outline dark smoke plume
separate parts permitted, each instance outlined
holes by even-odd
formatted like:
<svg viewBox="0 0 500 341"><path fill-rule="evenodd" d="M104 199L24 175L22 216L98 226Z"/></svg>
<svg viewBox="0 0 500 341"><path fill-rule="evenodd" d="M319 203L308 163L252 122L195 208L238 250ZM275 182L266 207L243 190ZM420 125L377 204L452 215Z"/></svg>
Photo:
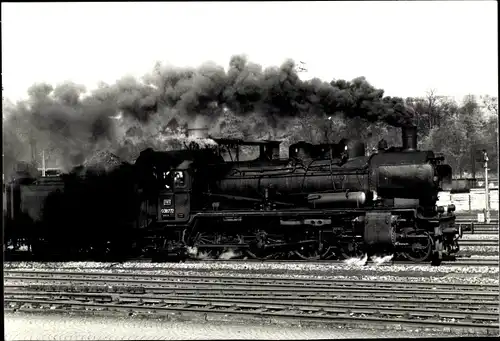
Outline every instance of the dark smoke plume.
<svg viewBox="0 0 500 341"><path fill-rule="evenodd" d="M263 70L261 66L250 62L243 56L232 56L227 71L222 67L209 62L197 68L180 68L158 65L140 81L129 77L121 79L114 84L101 84L98 88L87 94L84 87L69 82L55 87L47 84L35 84L28 91L29 99L4 108L4 129L10 132L4 135L4 152L8 160L29 161L34 158L38 160L41 150L47 150L57 157L59 165L71 167L79 164L96 152L103 150L126 152L132 146L165 148L158 145L158 135L172 132L165 128L174 118L181 126L187 123L197 125L217 120L228 110L238 116L258 115L264 118L270 130L285 119L310 115L321 117L339 115L349 118L358 117L374 122L382 121L394 126L411 125L412 115L405 109L403 99L383 97L383 90L374 88L362 76L351 81L335 80L328 83L319 79L304 81L299 78L293 61L288 60L279 67L274 67Z"/></svg>
<svg viewBox="0 0 500 341"><path fill-rule="evenodd" d="M303 81L299 78L293 61L287 60L280 68L275 67L262 70L261 66L248 62L244 56L233 56L230 61L229 69L226 73L223 68L212 64L206 64L196 69L174 69L160 66L148 79L150 83L158 87L161 103L177 110L183 115L192 116L202 113L208 116L214 113L214 108L225 106L238 116L256 112L265 113L272 121L277 118L297 116L301 114L332 115L342 112L348 117L361 117L373 122L382 121L395 126L411 125L411 119L403 109L403 99L397 98L383 97L383 90L374 88L362 77L349 81L339 80L328 83L318 79Z"/></svg>

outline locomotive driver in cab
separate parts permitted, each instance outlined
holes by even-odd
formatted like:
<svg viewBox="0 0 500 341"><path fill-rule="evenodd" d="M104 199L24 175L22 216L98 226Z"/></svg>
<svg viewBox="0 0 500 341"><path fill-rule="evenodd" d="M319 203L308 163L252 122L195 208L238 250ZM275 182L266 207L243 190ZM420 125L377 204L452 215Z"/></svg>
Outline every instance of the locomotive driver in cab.
<svg viewBox="0 0 500 341"><path fill-rule="evenodd" d="M386 140L384 139L382 139L378 142L377 147L372 149L373 154L377 154L377 153L386 151L388 149L388 145Z"/></svg>
<svg viewBox="0 0 500 341"><path fill-rule="evenodd" d="M378 143L377 149L378 147L378 152L382 152L387 150L388 149L388 145L386 140L385 139L381 139Z"/></svg>

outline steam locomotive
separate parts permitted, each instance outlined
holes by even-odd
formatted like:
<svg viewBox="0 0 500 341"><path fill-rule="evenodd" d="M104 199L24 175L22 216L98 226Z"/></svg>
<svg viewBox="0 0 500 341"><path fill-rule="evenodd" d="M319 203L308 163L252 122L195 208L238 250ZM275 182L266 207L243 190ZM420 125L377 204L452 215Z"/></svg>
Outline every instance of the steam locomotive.
<svg viewBox="0 0 500 341"><path fill-rule="evenodd" d="M127 165L107 174L66 175L53 180L42 179L28 184L17 183L9 186L7 215L12 223L15 215L29 217L31 245L46 252L65 243L75 252L82 252L82 248L104 249L110 247L128 255L149 252L166 257L218 257L229 250L236 256L264 259L279 259L292 256L308 260L357 257L364 254L397 254L415 262L431 262L437 265L447 256L451 256L459 250L457 241L461 233L455 223L454 204L447 207L436 206L439 191L448 190L451 185L452 167L443 163L444 158L429 151L417 151L417 133L415 127L404 127L402 131L403 147L389 147L381 140L378 152L366 157L363 142L343 140L335 144L313 144L301 142L290 145L288 158L280 158L280 141L247 141L209 137L204 130L191 130L195 138L185 149L172 151L144 150L133 165ZM240 160L244 148L258 148L259 156L251 160ZM211 141L204 145L195 141Z"/></svg>

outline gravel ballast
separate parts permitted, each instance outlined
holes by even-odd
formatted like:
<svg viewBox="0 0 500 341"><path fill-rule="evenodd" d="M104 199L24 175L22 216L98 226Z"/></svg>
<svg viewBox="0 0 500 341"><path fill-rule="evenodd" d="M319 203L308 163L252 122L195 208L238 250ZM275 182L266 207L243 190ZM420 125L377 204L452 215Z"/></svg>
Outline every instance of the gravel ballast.
<svg viewBox="0 0 500 341"><path fill-rule="evenodd" d="M477 258L482 256L483 252L484 253L492 254L493 253L498 255L499 251L499 246L460 246L460 251L463 251L474 255L473 258ZM487 257L494 257L491 259L497 259L498 261L498 256L493 255Z"/></svg>
<svg viewBox="0 0 500 341"><path fill-rule="evenodd" d="M229 321L191 321L187 322L167 320L151 317L147 318L135 317L113 317L69 315L63 316L57 314L5 313L5 340L12 340L143 340L177 340L182 339L203 340L218 339L222 340L235 339L326 339L398 338L429 337L449 336L451 334L426 331L420 328L404 328L407 330L387 330L363 328L350 329L340 326L313 326L260 324Z"/></svg>
<svg viewBox="0 0 500 341"><path fill-rule="evenodd" d="M494 240L498 241L499 240L499 236L494 234L464 234L458 242L460 245L460 241L473 240Z"/></svg>
<svg viewBox="0 0 500 341"><path fill-rule="evenodd" d="M383 265L379 266L373 263L368 263L364 266L350 265L343 263L317 263L269 262L254 262L236 261L232 262L216 261L195 261L197 262L173 263L149 263L133 262L115 263L93 262L50 262L46 263L30 262L16 262L4 263L4 269L26 268L41 269L69 269L76 268L81 270L92 269L104 269L108 267L133 270L139 268L170 270L227 270L231 271L252 270L260 271L275 270L304 271L315 271L332 272L346 270L352 270L368 272L386 272L388 271L396 273L400 272L417 271L429 273L498 273L499 268L486 266L468 267L451 265L439 266L431 266L428 264L417 265L403 264ZM468 259L498 259L498 257L492 256L475 256Z"/></svg>

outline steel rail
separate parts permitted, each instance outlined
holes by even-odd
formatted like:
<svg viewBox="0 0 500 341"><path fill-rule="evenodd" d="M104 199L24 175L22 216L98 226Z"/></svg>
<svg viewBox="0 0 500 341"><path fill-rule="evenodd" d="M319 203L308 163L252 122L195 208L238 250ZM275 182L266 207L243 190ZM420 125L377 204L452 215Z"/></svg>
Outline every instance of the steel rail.
<svg viewBox="0 0 500 341"><path fill-rule="evenodd" d="M194 295L206 295L221 294L226 295L230 294L237 295L262 295L272 292L276 299L285 296L303 296L346 297L377 297L381 299L388 298L423 298L445 300L465 299L472 300L499 300L499 292L471 292L449 291L419 290L403 290L397 289L381 292L379 288L327 288L315 289L300 287L256 287L251 285L234 287L225 285L216 286L207 284L203 287L194 285L176 286L115 286L108 282L103 286L76 285L72 282L71 285L52 284L44 285L13 285L5 284L4 289L23 289L43 291L91 291L121 293L150 293L161 294L170 293L178 295Z"/></svg>
<svg viewBox="0 0 500 341"><path fill-rule="evenodd" d="M104 309L132 312L139 311L166 313L187 313L218 314L300 320L307 319L312 322L393 324L432 327L470 328L498 332L498 294L496 285L485 286L473 284L365 281L325 279L259 278L251 276L226 276L222 277L197 275L192 276L97 272L81 273L61 271L6 270L4 286L6 310L26 310L25 304L50 305L51 312L62 307ZM41 282L45 285L13 285L8 283L18 281L25 282ZM58 285L46 285L54 281ZM87 284L101 284L92 287ZM77 286L80 282L88 285ZM147 287L143 284L156 284ZM97 291L92 293L80 291ZM65 286L61 282L70 284Z"/></svg>
<svg viewBox="0 0 500 341"><path fill-rule="evenodd" d="M189 259L184 262L187 263L214 262L225 263L244 262L253 263L278 264L283 263L290 264L288 263L307 264L330 264L343 266L348 269L352 267L344 261L340 260L286 260L272 260L250 259L235 259ZM459 257L454 261L443 261L440 266L468 266L472 265L479 266L499 266L498 260L494 259L462 259ZM435 267L428 263L418 263L407 261L392 260L382 264L377 264L371 261L366 262L365 266L375 265L378 267L390 267L396 265L418 266L422 267L423 266L433 268ZM148 258L146 261L142 259L142 262L151 262Z"/></svg>
<svg viewBox="0 0 500 341"><path fill-rule="evenodd" d="M365 312L349 313L344 309L318 309L308 308L300 313L289 307L284 308L278 305L256 305L242 307L232 304L228 306L218 306L204 302L201 306L195 307L181 303L176 306L172 303L170 307L163 304L145 306L144 303L138 304L120 304L98 303L67 301L54 301L46 300L5 298L5 303L9 303L49 305L63 307L78 307L85 308L110 309L117 311L124 310L128 312L133 311L141 311L165 313L167 312L217 314L230 314L248 316L273 317L282 319L287 318L312 321L331 322L339 323L366 322L390 324L402 324L417 325L425 327L435 327L472 328L485 329L496 331L498 328L498 324L484 323L490 319L479 319L483 323L475 323L471 321L464 322L432 320L432 318L441 318L455 319L463 316L459 314L446 315L442 317L438 315L430 313L430 319L411 319L411 315L407 313L402 315L404 318L395 318L379 317L379 312L371 310L363 310ZM370 312L376 316L361 316ZM471 318L472 314L467 314L467 319Z"/></svg>
<svg viewBox="0 0 500 341"><path fill-rule="evenodd" d="M499 221L498 217L496 218L492 218L490 223L482 222L477 222L477 216L457 216L456 220L455 221L456 224L471 224L473 223L477 225L484 226L491 226L498 225Z"/></svg>
<svg viewBox="0 0 500 341"><path fill-rule="evenodd" d="M312 295L297 295L293 296L280 296L280 300L287 301L291 304L297 301L316 302L338 302L351 303L361 305L371 305L375 304L409 306L423 306L436 307L444 304L447 306L454 305L466 309L484 309L497 310L499 307L499 300L482 300L478 302L477 300L438 300L434 301L426 299L411 298L405 297L401 299L387 298L382 301L377 298L367 297ZM169 293L149 291L138 294L131 294L127 292L104 291L100 292L60 291L51 291L23 290L27 287L15 286L17 287L9 287L4 293L13 295L27 293L35 295L39 294L44 295L65 296L67 295L83 297L93 297L114 299L118 295L121 297L132 297L155 298L159 299L166 298L182 298L191 299L194 297L201 297L208 299L218 299L222 297L229 300L240 300L253 299L274 300L277 296L272 294L264 295L249 295L245 293L238 295L228 295L222 292L202 296L188 295L182 296L175 293Z"/></svg>
<svg viewBox="0 0 500 341"><path fill-rule="evenodd" d="M464 259L471 258L473 259L478 256L483 257L492 257L488 259L494 260L499 258L499 249L492 249L494 250L484 249L476 250L469 248L462 248L459 252L460 257ZM496 247L490 246L487 247L491 247L495 248ZM480 267L483 268L483 266Z"/></svg>
<svg viewBox="0 0 500 341"><path fill-rule="evenodd" d="M499 241L497 240L466 240L459 242L460 247L465 246L499 246Z"/></svg>
<svg viewBox="0 0 500 341"><path fill-rule="evenodd" d="M234 259L225 260L217 259L205 259L201 261L210 262L226 263L243 262L255 263L255 262L268 264L279 263L295 263L318 264L333 264L344 265L347 269L352 267L343 261L321 260L308 261L306 260L281 260L277 261L271 260L264 260L246 259L248 260ZM446 261L439 265L443 267L456 266L491 266L498 267L499 263L498 260L492 259L473 259L468 259L453 261ZM402 265L434 268L436 267L426 263L416 263L409 261L392 261L382 264L376 264L368 261L365 266L375 265L381 268L386 267L390 267L394 265ZM187 260L186 263L195 263L200 262L199 260Z"/></svg>
<svg viewBox="0 0 500 341"><path fill-rule="evenodd" d="M103 286L99 287L85 286L61 286L5 285L6 290L20 292L28 290L40 292L58 292L62 290L73 293L85 293L91 291L102 294L125 294L132 293L162 295L185 295L190 297L203 295L203 297L219 297L221 296L238 298L245 297L267 297L270 299L294 299L329 300L333 299L337 300L356 299L364 300L368 299L385 300L404 300L407 302L421 299L463 303L465 302L479 304L486 302L498 302L497 295L483 296L477 296L470 293L466 294L453 295L427 294L420 293L420 295L394 292L361 292L358 290L346 290L334 292L329 292L305 291L297 292L292 290L288 291L271 292L272 296L269 296L270 291L256 291L232 289L216 289L216 290L193 288L186 288L171 290L167 288L155 287L112 287Z"/></svg>
<svg viewBox="0 0 500 341"><path fill-rule="evenodd" d="M69 282L73 284L79 283L124 284L128 286L135 285L139 286L150 285L155 285L163 288L178 289L186 287L190 287L203 288L208 287L214 290L219 288L224 289L233 289L239 287L254 290L287 290L292 289L297 291L306 290L330 291L333 290L357 290L360 292L378 290L384 289L393 291L413 293L417 293L422 292L426 293L431 289L433 293L446 294L450 292L447 287L441 287L429 283L428 285L421 284L417 286L409 285L399 285L394 282L392 286L388 282L385 288L378 283L376 285L360 282L362 283L351 282L347 285L339 285L333 281L330 283L315 283L307 285L294 283L288 283L281 281L247 281L243 280L235 281L228 280L224 281L211 281L195 279L187 277L183 279L179 278L176 280L163 278L153 279L138 279L128 275L128 278L118 278L111 275L106 278L95 276L97 278L90 278L86 276L55 276L43 277L21 276L5 276L5 280L32 281L36 283L45 282L55 282L58 284ZM484 286L462 286L453 293L469 292L476 293L498 293L498 287L490 285L491 291L486 291Z"/></svg>
<svg viewBox="0 0 500 341"><path fill-rule="evenodd" d="M206 305L227 307L231 307L236 304L239 308L258 308L264 306L270 309L286 310L291 308L300 310L315 311L322 310L328 312L334 307L336 313L379 313L385 315L401 315L410 314L416 317L425 317L439 315L439 317L497 321L499 318L498 311L466 311L458 309L448 309L424 307L425 308L407 307L402 308L397 306L389 307L378 306L373 307L350 305L346 307L345 304L332 303L324 304L296 301L291 304L287 304L275 302L269 303L269 301L260 298L246 299L226 299L223 297L218 298L192 297L188 298L127 295L121 295L114 297L109 297L113 303L123 303L128 304L132 303L169 305L182 304L190 306L201 305L206 306ZM26 293L10 294L6 295L6 300L15 299L25 299L27 300L45 298L50 300L54 300L54 293L33 294L24 292ZM68 296L67 300L76 299L82 297L77 294L68 294L60 296ZM59 297L56 302L60 302L63 298ZM109 302L103 302L99 301L99 303L111 303ZM83 298L88 299L90 295ZM446 306L446 302L442 305Z"/></svg>
<svg viewBox="0 0 500 341"><path fill-rule="evenodd" d="M436 290L438 288L443 289L466 290L481 290L490 289L494 291L498 291L498 285L492 284L443 283L424 282L414 281L385 281L315 278L266 277L244 276L239 275L235 276L211 276L191 274L144 274L134 273L84 272L58 271L8 270L4 270L5 279L16 279L20 280L31 279L37 279L46 280L63 278L67 275L69 279L82 280L87 280L92 277L102 281L111 280L125 281L129 283L132 281L148 281L145 283L157 283L161 280L162 283L170 283L179 284L180 279L185 282L196 281L200 283L217 284L233 284L237 285L242 284L247 286L250 282L253 286L264 285L276 285L285 286L321 288L330 287L373 287L383 289L395 289L399 287L409 287L413 290L417 288ZM155 277L156 280L147 280Z"/></svg>
<svg viewBox="0 0 500 341"><path fill-rule="evenodd" d="M479 230L479 231L466 231L462 232L465 234L471 235L469 234L480 235L499 235L499 231L497 230L487 230L483 231Z"/></svg>
<svg viewBox="0 0 500 341"><path fill-rule="evenodd" d="M299 296L297 297L282 297L281 301L286 303L287 306L301 304L330 307L335 306L345 308L346 304L361 307L369 307L378 306L388 308L409 308L413 309L422 308L438 310L445 306L449 309L452 305L456 308L450 310L460 310L475 311L484 310L488 313L494 312L498 317L498 301L484 301L478 302L471 300L453 301L453 302L441 300L434 301L414 299L408 300L409 299L401 300L389 299L382 301L375 299L351 297L344 298L307 296ZM188 295L184 296L176 295L175 296L155 293L156 294L128 294L75 292L53 291L40 292L38 291L28 291L6 290L5 296L16 298L20 296L41 297L46 296L52 299L72 298L101 300L103 302L110 302L130 299L145 300L150 300L156 302L160 301L164 303L168 300L187 300L220 301L232 303L254 303L269 302L276 298L272 295L262 296L234 296L226 295L198 296Z"/></svg>

